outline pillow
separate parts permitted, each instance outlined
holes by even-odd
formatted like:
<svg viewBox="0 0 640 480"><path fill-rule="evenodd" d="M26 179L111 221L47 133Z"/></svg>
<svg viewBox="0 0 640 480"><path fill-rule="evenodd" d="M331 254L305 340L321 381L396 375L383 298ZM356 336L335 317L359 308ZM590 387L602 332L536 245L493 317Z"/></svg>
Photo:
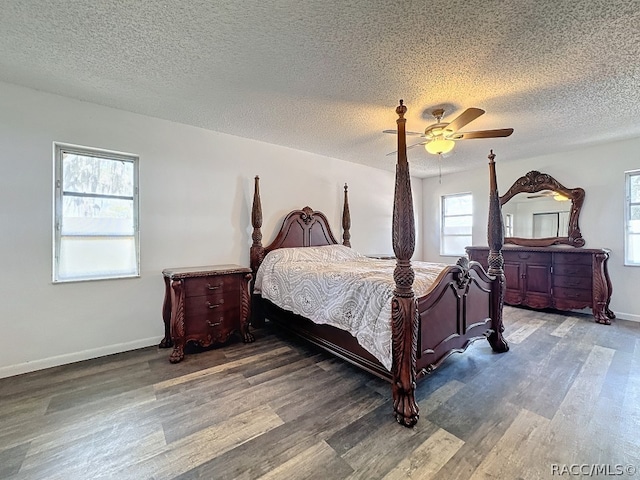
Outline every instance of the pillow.
<svg viewBox="0 0 640 480"><path fill-rule="evenodd" d="M364 256L350 248L343 245L327 245L325 246L299 247L291 248L282 248L269 252L265 258L266 263L268 258L269 263L288 262L317 262L322 263L352 260L363 258Z"/></svg>

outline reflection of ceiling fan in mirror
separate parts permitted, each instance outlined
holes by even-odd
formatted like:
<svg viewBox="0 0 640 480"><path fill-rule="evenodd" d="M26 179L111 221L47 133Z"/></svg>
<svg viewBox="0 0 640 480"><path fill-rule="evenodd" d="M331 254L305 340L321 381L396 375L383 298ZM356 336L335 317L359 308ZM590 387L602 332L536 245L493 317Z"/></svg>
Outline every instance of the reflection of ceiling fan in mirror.
<svg viewBox="0 0 640 480"><path fill-rule="evenodd" d="M532 199L548 197L546 198L552 198L557 201L568 201L569 199L568 197L558 192L548 190L544 190L532 195L527 196L527 199Z"/></svg>
<svg viewBox="0 0 640 480"><path fill-rule="evenodd" d="M444 114L444 109L436 109L432 111L432 115L436 118L436 123L428 126L423 133L411 132L406 132L407 135L420 136L427 140L408 146L407 149L421 145L425 145L425 149L432 154L444 154L449 152L455 147L455 141L470 139L508 137L513 133L513 128L464 132L459 132L460 129L479 117L486 112L478 108L469 108L449 123L441 121ZM397 133L397 130L384 130L383 133ZM392 152L387 155L393 154L397 152Z"/></svg>

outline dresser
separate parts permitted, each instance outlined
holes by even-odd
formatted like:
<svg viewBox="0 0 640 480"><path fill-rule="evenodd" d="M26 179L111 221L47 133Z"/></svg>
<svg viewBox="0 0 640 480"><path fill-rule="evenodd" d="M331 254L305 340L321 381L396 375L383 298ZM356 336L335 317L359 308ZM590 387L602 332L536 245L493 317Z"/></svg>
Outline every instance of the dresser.
<svg viewBox="0 0 640 480"><path fill-rule="evenodd" d="M522 305L537 309L550 308L564 311L591 308L597 323L610 324L615 315L609 308L612 289L607 267L610 250L604 249L594 249L551 247L515 247L505 246L502 251L504 260L505 288L504 303L511 305ZM472 246L466 248L470 260L477 261L487 270L489 248Z"/></svg>
<svg viewBox="0 0 640 480"><path fill-rule="evenodd" d="M166 269L162 272L165 284L165 295L163 307L163 317L165 328L165 335L159 347L167 348L174 347L169 359L171 363L180 362L184 357L184 350L187 342L194 342L203 347L226 342L234 334L238 334L245 343L253 342L254 338L249 329L250 304L249 283L252 277L250 269L238 265L229 264L199 267Z"/></svg>

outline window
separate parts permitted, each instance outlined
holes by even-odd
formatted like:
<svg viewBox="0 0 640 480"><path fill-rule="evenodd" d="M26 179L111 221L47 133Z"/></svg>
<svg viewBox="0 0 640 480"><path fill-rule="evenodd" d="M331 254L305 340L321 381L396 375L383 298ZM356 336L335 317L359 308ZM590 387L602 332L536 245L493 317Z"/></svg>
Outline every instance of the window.
<svg viewBox="0 0 640 480"><path fill-rule="evenodd" d="M625 265L631 265L640 266L640 170L625 172L626 195L625 208Z"/></svg>
<svg viewBox="0 0 640 480"><path fill-rule="evenodd" d="M60 144L55 144L54 239L53 281L58 282L130 277L139 276L138 193L138 156Z"/></svg>
<svg viewBox="0 0 640 480"><path fill-rule="evenodd" d="M473 205L471 193L466 194L444 195L441 200L442 213L441 232L441 255L453 255L457 256L465 254L465 247L472 244Z"/></svg>
<svg viewBox="0 0 640 480"><path fill-rule="evenodd" d="M513 237L513 214L508 213L504 215L504 236L507 237Z"/></svg>

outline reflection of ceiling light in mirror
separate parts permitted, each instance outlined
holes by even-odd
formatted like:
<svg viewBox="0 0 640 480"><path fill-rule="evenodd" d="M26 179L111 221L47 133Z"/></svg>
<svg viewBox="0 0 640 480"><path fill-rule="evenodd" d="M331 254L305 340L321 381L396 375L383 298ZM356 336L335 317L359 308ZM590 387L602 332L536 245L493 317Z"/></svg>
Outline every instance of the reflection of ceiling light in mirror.
<svg viewBox="0 0 640 480"><path fill-rule="evenodd" d="M552 197L557 201L568 201L569 199L568 197L562 194L558 193L557 193Z"/></svg>
<svg viewBox="0 0 640 480"><path fill-rule="evenodd" d="M433 154L442 154L450 152L453 148L455 144L454 140L450 140L442 138L436 138L425 144L425 148L428 153Z"/></svg>

